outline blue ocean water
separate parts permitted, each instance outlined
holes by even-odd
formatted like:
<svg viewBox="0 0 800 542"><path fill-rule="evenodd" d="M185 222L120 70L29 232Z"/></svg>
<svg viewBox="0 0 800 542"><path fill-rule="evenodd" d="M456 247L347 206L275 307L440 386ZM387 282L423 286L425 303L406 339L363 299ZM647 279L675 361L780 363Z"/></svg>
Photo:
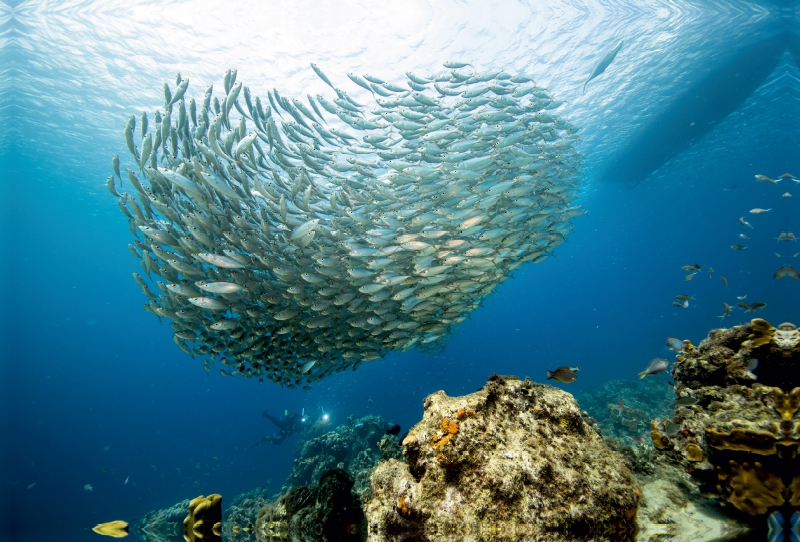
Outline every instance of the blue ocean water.
<svg viewBox="0 0 800 542"><path fill-rule="evenodd" d="M379 414L407 429L421 418L423 397L439 389L456 396L477 390L495 372L545 381L545 370L566 364L580 366L579 380L564 389L595 388L612 379L634 379L652 357L671 357L664 341L668 335L698 342L713 328L744 323L754 316L737 309L720 325L724 302L768 302L757 315L775 323L798 320L800 281L771 278L778 266L800 266L799 244L775 240L781 232L800 231L798 182L758 183L753 175L799 174L797 49L784 4L744 3L734 8L721 3L551 1L535 5L519 2L399 2L274 6L257 2L15 2L0 4L0 103L0 203L2 374L0 540L92 540L91 526L114 518L133 521L148 512L200 494L221 493L225 498L261 485L276 493L291 470L296 435L280 446L252 444L274 430L260 414L287 411L328 412L334 427L351 415ZM145 299L130 274L140 268L125 248L132 234L104 185L112 153L127 153L121 133L128 115L160 106L162 81L173 81L177 71L192 81L189 94L199 98L208 83L220 86L223 71L233 65L258 96L274 86L290 97L322 90L308 62L318 63L358 98L368 99L344 77L346 72L371 73L400 82L405 71L434 72L450 57L533 76L567 104L556 112L582 128L580 151L586 155L585 180L579 202L590 214L574 219L575 230L545 263L524 265L459 326L443 354L396 353L320 382L307 392L208 373L173 344L171 329L140 308ZM659 115L686 89L693 89L727 65L736 66L738 53L764 43L768 74L731 109L720 109L729 88L708 87L705 101L689 103L682 114L711 124L700 133L666 123ZM639 155L664 145L681 149L645 178L627 177L625 161L611 178L603 174L611 158L622 155L638 137L644 140ZM627 43L605 74L581 88L597 59L621 38ZM705 267L689 282L680 266L695 262ZM676 293L695 295L687 309L672 306ZM746 87L751 70L744 65L737 72ZM754 206L772 210L759 216L748 213Z"/></svg>

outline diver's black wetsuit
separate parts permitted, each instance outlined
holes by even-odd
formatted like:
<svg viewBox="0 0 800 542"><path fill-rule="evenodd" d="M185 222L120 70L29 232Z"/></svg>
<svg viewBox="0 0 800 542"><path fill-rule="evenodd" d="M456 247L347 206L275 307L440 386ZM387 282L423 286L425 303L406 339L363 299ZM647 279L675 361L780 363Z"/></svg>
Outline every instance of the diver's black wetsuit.
<svg viewBox="0 0 800 542"><path fill-rule="evenodd" d="M289 436L298 430L301 426L301 417L297 413L287 412L283 419L278 419L268 414L268 412L264 411L261 416L268 418L275 426L279 428L279 433L271 436L266 436L261 440L255 443L254 447L264 442L270 442L277 445L281 444L287 436Z"/></svg>

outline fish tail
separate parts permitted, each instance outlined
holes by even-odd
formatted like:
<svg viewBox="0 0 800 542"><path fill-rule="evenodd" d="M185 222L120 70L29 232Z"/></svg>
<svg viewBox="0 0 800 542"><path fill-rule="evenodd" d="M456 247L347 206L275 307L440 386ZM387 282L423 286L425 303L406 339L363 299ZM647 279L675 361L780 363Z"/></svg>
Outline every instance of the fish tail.
<svg viewBox="0 0 800 542"><path fill-rule="evenodd" d="M547 379L552 379L553 377L553 372L548 370L546 370Z"/></svg>
<svg viewBox="0 0 800 542"><path fill-rule="evenodd" d="M583 90L583 94L585 94L585 90L587 83L588 85L588 80L584 83Z"/></svg>
<svg viewBox="0 0 800 542"><path fill-rule="evenodd" d="M641 379L645 378L647 375L648 374L647 371L644 371L637 373L637 376Z"/></svg>

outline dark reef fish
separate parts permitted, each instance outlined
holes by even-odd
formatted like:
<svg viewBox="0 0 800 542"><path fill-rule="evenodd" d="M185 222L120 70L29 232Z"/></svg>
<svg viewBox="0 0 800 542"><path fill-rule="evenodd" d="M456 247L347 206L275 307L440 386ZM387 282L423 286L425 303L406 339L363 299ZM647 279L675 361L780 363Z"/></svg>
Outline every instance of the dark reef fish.
<svg viewBox="0 0 800 542"><path fill-rule="evenodd" d="M577 375L575 371L579 370L578 367L561 366L552 371L546 370L547 379L552 379L565 384L569 384L577 380Z"/></svg>
<svg viewBox="0 0 800 542"><path fill-rule="evenodd" d="M386 434L389 435L397 435L399 434L401 430L401 426L397 424L392 427L391 428L386 430Z"/></svg>

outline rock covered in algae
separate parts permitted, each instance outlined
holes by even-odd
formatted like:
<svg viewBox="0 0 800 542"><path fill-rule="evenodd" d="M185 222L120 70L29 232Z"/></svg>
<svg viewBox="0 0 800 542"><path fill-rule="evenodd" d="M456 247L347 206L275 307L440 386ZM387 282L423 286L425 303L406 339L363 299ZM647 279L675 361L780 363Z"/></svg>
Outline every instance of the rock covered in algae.
<svg viewBox="0 0 800 542"><path fill-rule="evenodd" d="M323 473L318 484L311 486L299 486L282 495L273 503L269 503L259 510L256 527L257 542L311 541L328 542L353 542L366 540L366 523L358 497L352 494L353 480L343 469L333 469Z"/></svg>
<svg viewBox="0 0 800 542"><path fill-rule="evenodd" d="M146 542L163 542L183 539L183 521L189 509L189 498L168 508L151 511L135 524L131 530L137 534L140 538Z"/></svg>
<svg viewBox="0 0 800 542"><path fill-rule="evenodd" d="M378 415L369 415L361 418L348 418L348 423L329 430L330 426L319 422L309 431L304 440L299 443L299 452L294 461L292 472L281 490L286 492L297 486L309 486L315 483L325 471L336 468L344 469L354 479L354 492L361 496L369 487L369 476L377 464L389 454L395 456L399 453L398 438L384 434L392 424Z"/></svg>
<svg viewBox="0 0 800 542"><path fill-rule="evenodd" d="M581 412L572 395L556 388L513 377L493 375L482 390L462 397L448 397L442 390L427 397L423 404L425 410L422 421L412 428L403 442L407 464L392 459L381 463L370 478L371 492L364 506L370 528L370 541L465 539L491 538L499 533L517 538L554 541L599 540L630 540L640 492L624 459L607 447L581 416Z"/></svg>
<svg viewBox="0 0 800 542"><path fill-rule="evenodd" d="M165 108L142 116L139 131L133 114L123 132L132 162L112 160L115 176L131 186L133 194L118 194L113 174L107 182L136 239L128 248L140 261L144 275L133 274L149 301L143 307L160 319L170 318L176 344L185 352L224 364L223 373L270 380L290 388L302 386L396 350L441 350L448 335L502 282L527 261L544 261L572 230L571 220L585 211L572 206L582 179L582 156L574 149L578 129L552 111L561 104L529 78L498 71L482 73L463 68L412 80L407 88L389 83L370 88L382 97L366 107L340 90L305 101L283 97L276 89L261 100L236 80L236 70L226 72L223 94L210 86L202 99L189 99L187 79L173 93L165 82Z"/></svg>
<svg viewBox="0 0 800 542"><path fill-rule="evenodd" d="M689 344L672 369L678 401L673 419L652 420L652 434L655 445L681 464L698 482L704 492L716 495L741 513L750 516L767 514L786 504L800 506L800 463L796 459L800 442L800 422L797 413L800 408L800 338L795 327L787 322L775 328L763 319L754 319L750 323L728 329L715 329L696 347ZM681 398L691 404L682 405Z"/></svg>

